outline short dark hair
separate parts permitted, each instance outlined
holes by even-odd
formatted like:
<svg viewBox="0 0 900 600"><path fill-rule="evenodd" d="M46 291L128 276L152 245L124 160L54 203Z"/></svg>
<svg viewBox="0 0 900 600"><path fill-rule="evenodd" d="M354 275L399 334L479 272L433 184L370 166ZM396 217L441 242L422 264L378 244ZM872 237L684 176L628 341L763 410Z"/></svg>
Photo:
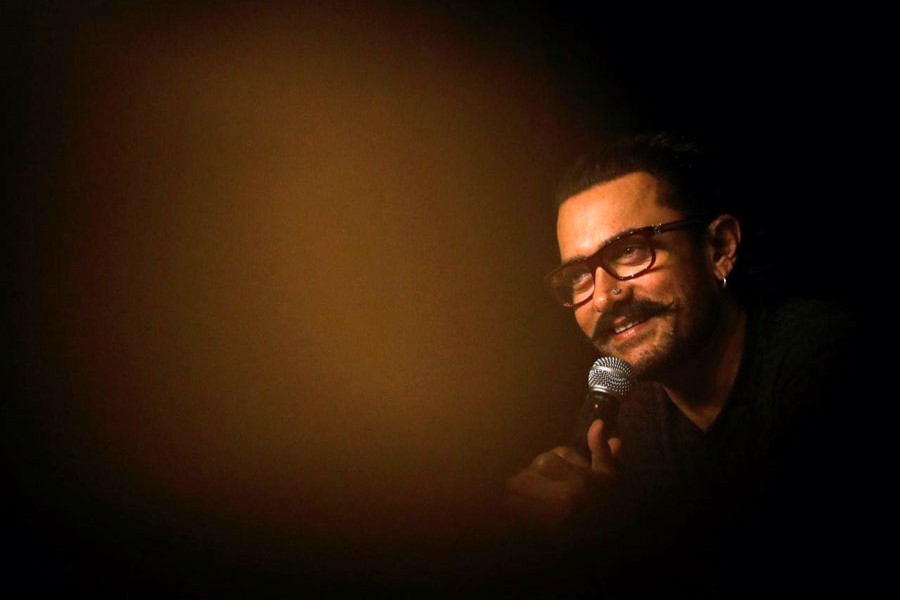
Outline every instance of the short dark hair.
<svg viewBox="0 0 900 600"><path fill-rule="evenodd" d="M724 162L720 154L696 137L670 132L648 132L607 139L590 152L580 156L564 175L556 191L555 200L557 208L569 198L595 186L635 172L646 172L658 179L663 185L663 194L659 199L661 204L680 211L687 215L712 219L720 214L733 211L729 204L724 184Z"/></svg>
<svg viewBox="0 0 900 600"><path fill-rule="evenodd" d="M632 173L646 172L661 182L660 204L682 212L685 217L699 218L710 222L719 215L730 214L743 221L741 207L744 201L741 190L732 184L736 179L736 172L729 163L721 146L699 136L678 132L664 131L622 135L604 140L593 150L580 156L563 176L555 193L555 203L557 208L568 199L595 186ZM767 275L768 265L752 258L748 265L746 245L742 243L742 259L737 262L729 278L729 287L740 301L748 302L761 293L772 295L774 291Z"/></svg>

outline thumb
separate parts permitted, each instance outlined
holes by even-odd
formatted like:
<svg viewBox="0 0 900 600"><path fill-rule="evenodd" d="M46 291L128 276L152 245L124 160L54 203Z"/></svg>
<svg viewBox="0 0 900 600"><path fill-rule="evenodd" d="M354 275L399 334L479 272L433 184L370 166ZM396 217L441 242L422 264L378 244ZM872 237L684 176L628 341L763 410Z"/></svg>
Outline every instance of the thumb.
<svg viewBox="0 0 900 600"><path fill-rule="evenodd" d="M593 422L588 430L587 437L587 441L591 454L591 470L609 475L614 474L614 459L618 452L621 446L621 440L617 438L607 439L607 435L604 432L605 424L603 420L598 419Z"/></svg>

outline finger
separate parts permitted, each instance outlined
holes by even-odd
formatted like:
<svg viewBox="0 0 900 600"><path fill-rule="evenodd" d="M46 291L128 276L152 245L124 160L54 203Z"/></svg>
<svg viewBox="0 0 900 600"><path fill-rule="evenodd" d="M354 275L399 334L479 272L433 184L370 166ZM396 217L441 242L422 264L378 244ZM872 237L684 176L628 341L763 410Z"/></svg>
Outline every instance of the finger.
<svg viewBox="0 0 900 600"><path fill-rule="evenodd" d="M585 469L590 468L590 464L583 454L582 454L574 448L570 446L562 446L553 449L553 452L571 464L581 469Z"/></svg>
<svg viewBox="0 0 900 600"><path fill-rule="evenodd" d="M589 428L587 435L588 446L591 452L591 471L611 474L614 468L611 450L609 442L605 439L603 431L605 425L603 420L598 419L593 422Z"/></svg>
<svg viewBox="0 0 900 600"><path fill-rule="evenodd" d="M571 508L572 501L579 493L583 486L584 476L563 481L549 479L531 470L526 469L507 479L506 484L507 491L519 496L532 499L532 500Z"/></svg>
<svg viewBox="0 0 900 600"><path fill-rule="evenodd" d="M622 441L619 437L613 437L608 440L608 444L610 449L611 458L614 460L617 459L620 452L621 451Z"/></svg>
<svg viewBox="0 0 900 600"><path fill-rule="evenodd" d="M561 481L576 476L588 466L584 460L580 466L576 466L574 463L561 455L569 455L563 446L538 455L527 469L553 480Z"/></svg>

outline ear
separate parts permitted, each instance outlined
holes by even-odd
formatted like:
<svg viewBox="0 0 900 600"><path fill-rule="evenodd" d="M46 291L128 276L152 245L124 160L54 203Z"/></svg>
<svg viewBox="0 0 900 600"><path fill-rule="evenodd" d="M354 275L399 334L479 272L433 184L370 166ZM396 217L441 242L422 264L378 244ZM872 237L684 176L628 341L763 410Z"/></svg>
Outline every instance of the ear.
<svg viewBox="0 0 900 600"><path fill-rule="evenodd" d="M709 256L715 277L720 280L731 273L737 258L737 254L741 239L740 225L737 219L728 213L718 217L709 224L707 231Z"/></svg>

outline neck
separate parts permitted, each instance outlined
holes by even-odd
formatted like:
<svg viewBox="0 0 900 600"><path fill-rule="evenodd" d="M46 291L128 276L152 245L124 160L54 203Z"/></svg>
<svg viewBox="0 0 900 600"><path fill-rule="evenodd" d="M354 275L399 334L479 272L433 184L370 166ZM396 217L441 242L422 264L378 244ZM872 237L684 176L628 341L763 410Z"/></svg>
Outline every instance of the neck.
<svg viewBox="0 0 900 600"><path fill-rule="evenodd" d="M720 413L732 388L741 360L746 324L746 312L735 304L729 302L724 306L717 330L708 343L698 352L694 361L685 368L667 378L662 384L675 405L698 427L703 431L707 431Z"/></svg>

